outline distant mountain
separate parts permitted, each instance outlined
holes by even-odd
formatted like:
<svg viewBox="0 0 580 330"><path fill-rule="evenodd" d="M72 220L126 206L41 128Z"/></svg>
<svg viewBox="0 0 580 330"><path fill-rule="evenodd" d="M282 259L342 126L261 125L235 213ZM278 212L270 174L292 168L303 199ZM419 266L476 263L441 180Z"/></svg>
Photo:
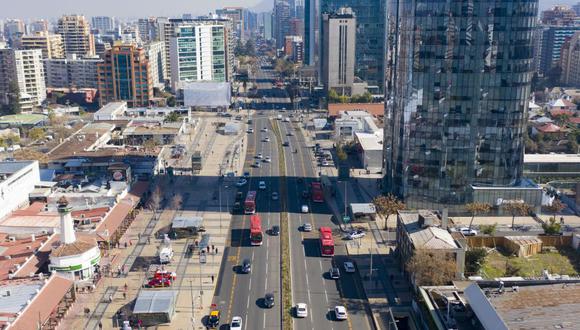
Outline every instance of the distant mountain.
<svg viewBox="0 0 580 330"><path fill-rule="evenodd" d="M260 12L268 12L273 10L274 4L274 0L264 0L262 1L253 7L249 8L251 11L259 13Z"/></svg>

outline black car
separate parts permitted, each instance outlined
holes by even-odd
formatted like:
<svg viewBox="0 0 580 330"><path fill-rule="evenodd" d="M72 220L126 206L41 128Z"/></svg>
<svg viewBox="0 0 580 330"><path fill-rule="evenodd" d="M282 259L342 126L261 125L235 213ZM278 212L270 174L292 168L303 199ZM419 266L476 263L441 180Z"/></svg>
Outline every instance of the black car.
<svg viewBox="0 0 580 330"><path fill-rule="evenodd" d="M333 267L329 270L330 278L333 279L339 279L340 277L340 272L338 267Z"/></svg>
<svg viewBox="0 0 580 330"><path fill-rule="evenodd" d="M271 228L271 235L276 236L278 236L280 232L280 230L279 226L275 225Z"/></svg>
<svg viewBox="0 0 580 330"><path fill-rule="evenodd" d="M241 272L245 274L249 274L251 271L251 263L250 259L244 259L242 262L241 268Z"/></svg>
<svg viewBox="0 0 580 330"><path fill-rule="evenodd" d="M274 294L272 293L267 293L264 298L264 304L266 308L273 308L275 304L274 301Z"/></svg>
<svg viewBox="0 0 580 330"><path fill-rule="evenodd" d="M286 141L283 143L283 147L284 146L286 147L290 145L288 141Z"/></svg>

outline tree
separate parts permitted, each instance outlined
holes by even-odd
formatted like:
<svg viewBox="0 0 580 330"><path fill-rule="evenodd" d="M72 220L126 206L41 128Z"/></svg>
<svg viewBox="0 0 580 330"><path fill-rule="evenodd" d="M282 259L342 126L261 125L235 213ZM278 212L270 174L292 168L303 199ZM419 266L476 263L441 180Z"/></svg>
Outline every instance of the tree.
<svg viewBox="0 0 580 330"><path fill-rule="evenodd" d="M2 137L0 137L0 146L5 147L11 146L12 145L17 144L20 142L20 138L18 135L14 134L12 134Z"/></svg>
<svg viewBox="0 0 580 330"><path fill-rule="evenodd" d="M538 144L534 141L526 134L525 139L525 152L528 153L537 153L538 151Z"/></svg>
<svg viewBox="0 0 580 330"><path fill-rule="evenodd" d="M490 205L486 203L477 202L473 202L465 205L466 210L472 215L469 226L469 229L471 229L474 219L477 215L482 214L486 214L490 212L491 210L491 205Z"/></svg>
<svg viewBox="0 0 580 330"><path fill-rule="evenodd" d="M413 274L417 286L436 286L448 284L454 279L457 269L455 258L444 252L433 250L420 249L415 251L413 256L405 265L407 271Z"/></svg>
<svg viewBox="0 0 580 330"><path fill-rule="evenodd" d="M555 217L553 217L549 219L548 223L543 222L542 227L546 235L556 235L560 233L561 231L561 225L560 223L556 221Z"/></svg>
<svg viewBox="0 0 580 330"><path fill-rule="evenodd" d="M174 111L175 112L171 112L165 119L166 122L178 122L180 119L180 117L178 113Z"/></svg>
<svg viewBox="0 0 580 330"><path fill-rule="evenodd" d="M17 114L21 113L20 95L21 97L20 90L18 84L16 80L13 80L9 82L7 97L8 95L8 104L6 108L6 111L10 114Z"/></svg>
<svg viewBox="0 0 580 330"><path fill-rule="evenodd" d="M173 209L175 210L179 210L181 207L183 200L183 198L181 194L180 193L176 193L172 198L171 203Z"/></svg>
<svg viewBox="0 0 580 330"><path fill-rule="evenodd" d="M255 44L252 38L248 39L245 45L244 50L246 56L250 56L252 57L256 56Z"/></svg>
<svg viewBox="0 0 580 330"><path fill-rule="evenodd" d="M363 94L359 95L355 95L351 97L351 102L354 103L371 103L373 99L372 94L368 91Z"/></svg>
<svg viewBox="0 0 580 330"><path fill-rule="evenodd" d="M159 208L160 210L162 198L162 194L161 190L159 186L155 186L155 190L153 191L149 200L149 206L153 211L155 214Z"/></svg>
<svg viewBox="0 0 580 330"><path fill-rule="evenodd" d="M566 208L565 204L560 201L560 200L556 198L552 201L551 205L545 206L546 209L553 214L554 220L556 217L557 213L561 212L562 210Z"/></svg>
<svg viewBox="0 0 580 330"><path fill-rule="evenodd" d="M528 215L531 211L532 207L524 202L517 202L513 203L508 203L503 205L503 206L507 212L509 212L512 216L512 223L511 228L513 229L515 225L515 217L518 216L524 216Z"/></svg>
<svg viewBox="0 0 580 330"><path fill-rule="evenodd" d="M29 130L28 135L29 139L33 140L34 141L41 139L43 139L45 136L45 131L41 128L36 127Z"/></svg>
<svg viewBox="0 0 580 330"><path fill-rule="evenodd" d="M466 251L465 260L465 274L468 275L477 274L480 270L485 260L487 253L485 249L481 248L474 248Z"/></svg>
<svg viewBox="0 0 580 330"><path fill-rule="evenodd" d="M348 156L344 150L344 148L341 144L337 145L337 155L338 159L342 162L346 161L348 158Z"/></svg>
<svg viewBox="0 0 580 330"><path fill-rule="evenodd" d="M399 211L403 210L406 208L405 204L401 201L395 196L391 194L385 195L387 196L382 195L378 196L373 199L373 203L377 209L377 213L381 215L386 217L385 220L385 230L389 229L388 228L388 219L390 215L395 214Z"/></svg>
<svg viewBox="0 0 580 330"><path fill-rule="evenodd" d="M176 100L175 96L172 95L170 96L166 99L166 102L167 106L171 107L175 107L176 105Z"/></svg>

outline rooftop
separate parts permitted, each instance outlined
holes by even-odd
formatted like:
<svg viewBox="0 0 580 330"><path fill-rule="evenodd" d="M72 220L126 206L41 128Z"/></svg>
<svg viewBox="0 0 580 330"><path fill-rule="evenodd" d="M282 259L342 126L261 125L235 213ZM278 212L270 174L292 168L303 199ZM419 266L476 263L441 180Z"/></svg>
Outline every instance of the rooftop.
<svg viewBox="0 0 580 330"><path fill-rule="evenodd" d="M524 154L524 163L580 163L580 154Z"/></svg>
<svg viewBox="0 0 580 330"><path fill-rule="evenodd" d="M42 114L17 114L15 115L8 115L0 117L0 124L8 124L15 125L13 124L28 125L36 125L41 122L47 120L47 116Z"/></svg>
<svg viewBox="0 0 580 330"><path fill-rule="evenodd" d="M38 161L12 161L8 162L0 162L0 183L7 179L12 175L32 164L33 164Z"/></svg>
<svg viewBox="0 0 580 330"><path fill-rule="evenodd" d="M488 298L497 312L510 329L580 329L580 319L577 317L580 312L580 284L552 284L549 285L519 286L517 291L510 290L506 290L501 294L495 294Z"/></svg>
<svg viewBox="0 0 580 330"><path fill-rule="evenodd" d="M367 151L372 150L383 150L383 136L382 131L378 131L378 132L374 134L366 133L354 133L361 146L363 150Z"/></svg>
<svg viewBox="0 0 580 330"><path fill-rule="evenodd" d="M427 210L421 210L417 211L399 211L399 218L405 227L407 233L415 248L420 249L454 249L461 248L452 236L447 230L437 227L440 221L436 214ZM423 226L420 220L421 218L426 219L431 222L429 225L426 221Z"/></svg>

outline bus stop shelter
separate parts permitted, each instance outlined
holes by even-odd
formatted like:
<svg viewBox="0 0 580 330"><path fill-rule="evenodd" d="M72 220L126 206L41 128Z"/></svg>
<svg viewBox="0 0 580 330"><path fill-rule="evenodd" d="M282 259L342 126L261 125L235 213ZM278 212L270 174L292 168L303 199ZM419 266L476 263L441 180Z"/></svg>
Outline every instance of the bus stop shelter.
<svg viewBox="0 0 580 330"><path fill-rule="evenodd" d="M203 222L203 218L199 216L192 216L176 215L172 221L172 227L171 225L172 230L176 236L183 237L189 237L197 233L197 232L204 231Z"/></svg>

